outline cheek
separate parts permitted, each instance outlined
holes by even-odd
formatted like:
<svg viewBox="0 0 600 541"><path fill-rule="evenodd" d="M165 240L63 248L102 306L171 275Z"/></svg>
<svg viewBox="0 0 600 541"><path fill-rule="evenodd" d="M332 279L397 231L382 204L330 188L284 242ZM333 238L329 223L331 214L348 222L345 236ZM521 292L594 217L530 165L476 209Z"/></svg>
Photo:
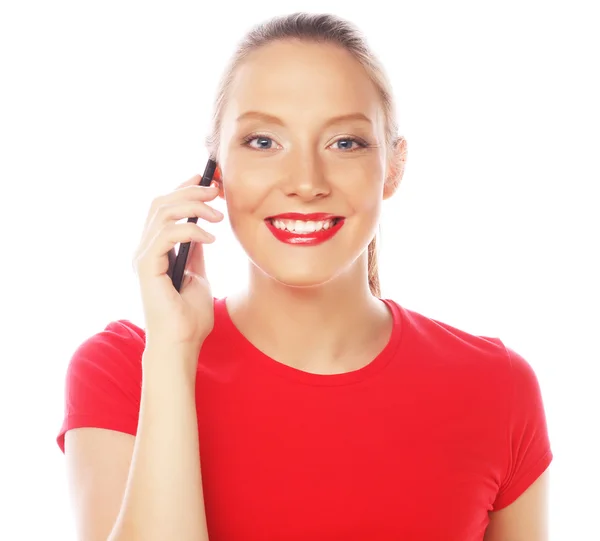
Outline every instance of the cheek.
<svg viewBox="0 0 600 541"><path fill-rule="evenodd" d="M235 160L230 162L223 171L223 184L225 199L231 223L233 227L247 216L256 212L262 207L265 199L268 195L272 184L265 176L264 168L260 170L250 167L244 165L242 161Z"/></svg>
<svg viewBox="0 0 600 541"><path fill-rule="evenodd" d="M378 211L381 206L383 189L383 183L374 178L371 183L362 185L360 189L355 191L355 196L353 199L353 203L357 212L371 212Z"/></svg>
<svg viewBox="0 0 600 541"><path fill-rule="evenodd" d="M228 142L221 147L219 156L222 175L223 190L231 226L235 227L247 214L255 212L261 205L266 195L268 186L264 179L264 171L259 170L247 157L240 147L233 133L228 130L223 130L220 135L222 142ZM230 123L225 122L225 127Z"/></svg>
<svg viewBox="0 0 600 541"><path fill-rule="evenodd" d="M382 201L384 183L382 177L382 171L376 166L366 170L355 172L359 174L347 175L342 191L346 193L348 201L353 211L360 214L378 212Z"/></svg>

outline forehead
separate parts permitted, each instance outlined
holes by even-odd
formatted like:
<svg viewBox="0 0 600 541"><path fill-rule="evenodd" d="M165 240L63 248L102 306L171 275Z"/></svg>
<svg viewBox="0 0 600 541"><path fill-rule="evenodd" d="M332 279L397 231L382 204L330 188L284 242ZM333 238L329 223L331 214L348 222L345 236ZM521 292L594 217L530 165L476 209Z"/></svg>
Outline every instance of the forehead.
<svg viewBox="0 0 600 541"><path fill-rule="evenodd" d="M262 47L250 54L239 67L229 90L228 108L234 115L246 110L259 109L278 115L288 116L293 111L304 115L331 116L359 111L364 112L375 121L379 115L380 103L377 89L360 63L349 53L340 47L331 44L278 41Z"/></svg>

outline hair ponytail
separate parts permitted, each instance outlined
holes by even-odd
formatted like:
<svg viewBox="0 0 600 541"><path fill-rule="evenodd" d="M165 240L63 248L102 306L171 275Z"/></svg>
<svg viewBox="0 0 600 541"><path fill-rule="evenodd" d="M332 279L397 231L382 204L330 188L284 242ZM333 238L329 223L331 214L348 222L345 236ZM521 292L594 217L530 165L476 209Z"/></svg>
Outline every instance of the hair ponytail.
<svg viewBox="0 0 600 541"><path fill-rule="evenodd" d="M379 276L377 254L377 242L375 236L368 246L368 280L370 291L376 298L381 296Z"/></svg>

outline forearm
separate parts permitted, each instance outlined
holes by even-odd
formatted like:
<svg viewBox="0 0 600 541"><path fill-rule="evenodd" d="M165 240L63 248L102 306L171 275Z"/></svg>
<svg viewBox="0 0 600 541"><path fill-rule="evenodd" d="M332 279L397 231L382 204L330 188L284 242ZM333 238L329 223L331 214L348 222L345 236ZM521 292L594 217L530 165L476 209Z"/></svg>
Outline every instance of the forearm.
<svg viewBox="0 0 600 541"><path fill-rule="evenodd" d="M158 359L159 351L144 351L144 371L138 427L127 484L120 513L109 541L208 541L201 477L195 395L195 375L171 367L183 365L178 358Z"/></svg>

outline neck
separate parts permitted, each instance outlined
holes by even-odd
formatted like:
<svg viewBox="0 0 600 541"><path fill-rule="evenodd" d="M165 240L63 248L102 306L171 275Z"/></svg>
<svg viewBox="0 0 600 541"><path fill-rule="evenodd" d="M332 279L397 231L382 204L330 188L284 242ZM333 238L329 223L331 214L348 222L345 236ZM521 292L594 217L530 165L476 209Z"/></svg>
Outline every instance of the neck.
<svg viewBox="0 0 600 541"><path fill-rule="evenodd" d="M309 372L320 373L336 373L354 369L368 363L385 345L391 332L392 318L386 306L370 292L366 275L365 262L358 261L348 272L321 286L301 288L289 287L274 280L252 266L248 289L234 296L229 297L227 302L230 315L237 327L257 348L278 361Z"/></svg>

